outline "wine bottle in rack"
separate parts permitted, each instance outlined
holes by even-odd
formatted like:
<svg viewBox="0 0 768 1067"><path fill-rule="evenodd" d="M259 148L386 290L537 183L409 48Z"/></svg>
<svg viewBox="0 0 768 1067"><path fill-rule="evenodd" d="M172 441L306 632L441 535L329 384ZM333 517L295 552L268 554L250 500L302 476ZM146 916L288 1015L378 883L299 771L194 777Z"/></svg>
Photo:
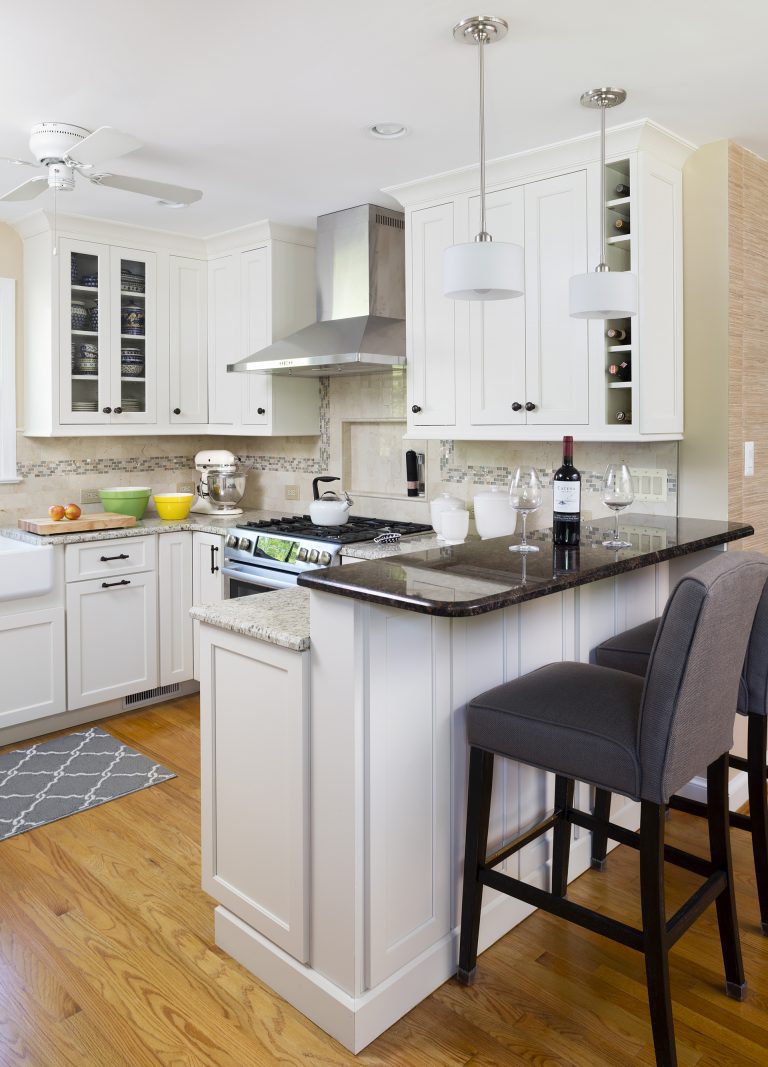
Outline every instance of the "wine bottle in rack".
<svg viewBox="0 0 768 1067"><path fill-rule="evenodd" d="M631 424L631 411L627 410L621 410L616 413L616 422L621 423L626 422Z"/></svg>
<svg viewBox="0 0 768 1067"><path fill-rule="evenodd" d="M611 364L608 368L608 374L614 381L621 382L627 382L631 381L631 362L629 357L617 363Z"/></svg>
<svg viewBox="0 0 768 1067"><path fill-rule="evenodd" d="M615 187L615 193L617 197L622 197L630 195L630 188L628 184L619 183Z"/></svg>
<svg viewBox="0 0 768 1067"><path fill-rule="evenodd" d="M619 328L611 327L606 332L607 337L616 343L625 341L627 339L628 335L626 330Z"/></svg>
<svg viewBox="0 0 768 1067"><path fill-rule="evenodd" d="M580 505L581 475L573 464L573 436L564 436L563 441L563 463L554 474L553 481L553 544L563 546L577 546L580 540Z"/></svg>
<svg viewBox="0 0 768 1067"><path fill-rule="evenodd" d="M613 222L614 229L622 233L629 233L629 220L622 218L618 218Z"/></svg>

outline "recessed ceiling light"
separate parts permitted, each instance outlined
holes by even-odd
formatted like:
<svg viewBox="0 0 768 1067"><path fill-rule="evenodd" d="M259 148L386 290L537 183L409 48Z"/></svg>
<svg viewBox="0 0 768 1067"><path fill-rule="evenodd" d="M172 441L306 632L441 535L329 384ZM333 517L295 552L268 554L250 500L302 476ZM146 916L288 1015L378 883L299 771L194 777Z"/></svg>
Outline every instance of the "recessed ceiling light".
<svg viewBox="0 0 768 1067"><path fill-rule="evenodd" d="M387 139L392 139L400 137L404 135L408 132L408 128L404 125L397 123L377 123L370 127L370 134L376 138Z"/></svg>
<svg viewBox="0 0 768 1067"><path fill-rule="evenodd" d="M185 208L190 205L184 202L167 200L160 199L156 201L157 205L163 207L176 209Z"/></svg>

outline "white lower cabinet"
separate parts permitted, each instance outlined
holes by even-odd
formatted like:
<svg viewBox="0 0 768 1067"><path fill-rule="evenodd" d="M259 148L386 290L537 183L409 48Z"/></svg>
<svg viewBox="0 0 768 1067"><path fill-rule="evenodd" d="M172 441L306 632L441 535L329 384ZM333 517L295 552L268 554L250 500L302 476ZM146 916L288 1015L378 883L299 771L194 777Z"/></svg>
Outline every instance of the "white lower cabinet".
<svg viewBox="0 0 768 1067"><path fill-rule="evenodd" d="M202 851L203 889L235 915L303 964L309 958L309 652L297 652L203 624L200 631Z"/></svg>
<svg viewBox="0 0 768 1067"><path fill-rule="evenodd" d="M165 534L158 538L158 592L159 682L161 686L187 681L193 677L193 655L192 620L189 613L192 606L193 575L192 566L192 533L187 530Z"/></svg>
<svg viewBox="0 0 768 1067"><path fill-rule="evenodd" d="M68 708L77 709L156 687L158 670L156 572L150 571L127 576L111 575L96 579L71 582L66 587Z"/></svg>
<svg viewBox="0 0 768 1067"><path fill-rule="evenodd" d="M0 672L3 682L0 692L0 729L64 711L66 706L64 610L59 606L19 612L0 617Z"/></svg>
<svg viewBox="0 0 768 1067"><path fill-rule="evenodd" d="M202 604L214 603L224 598L224 580L222 571L223 561L223 535L192 532L192 564L191 569L192 591L192 604L196 606ZM199 680L199 623L195 620L192 624L193 666L193 677Z"/></svg>

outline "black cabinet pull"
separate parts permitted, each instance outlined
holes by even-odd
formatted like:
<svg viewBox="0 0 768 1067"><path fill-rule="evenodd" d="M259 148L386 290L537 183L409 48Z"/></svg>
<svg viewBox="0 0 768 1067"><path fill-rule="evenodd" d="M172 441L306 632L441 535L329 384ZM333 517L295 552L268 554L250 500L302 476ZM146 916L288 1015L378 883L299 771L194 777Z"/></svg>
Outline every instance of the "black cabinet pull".
<svg viewBox="0 0 768 1067"><path fill-rule="evenodd" d="M525 410L529 412L536 410L536 405L530 401L525 403Z"/></svg>
<svg viewBox="0 0 768 1067"><path fill-rule="evenodd" d="M262 407L258 407L257 410L257 414L262 415L266 414L266 409Z"/></svg>
<svg viewBox="0 0 768 1067"><path fill-rule="evenodd" d="M211 574L215 574L219 569L216 563L216 557L215 555L219 550L217 546L211 545Z"/></svg>
<svg viewBox="0 0 768 1067"><path fill-rule="evenodd" d="M411 408L412 413L417 414L421 412L422 410L421 406L414 404Z"/></svg>
<svg viewBox="0 0 768 1067"><path fill-rule="evenodd" d="M511 405L512 410L516 412L521 410L523 405L521 403L517 402L513 402Z"/></svg>
<svg viewBox="0 0 768 1067"><path fill-rule="evenodd" d="M103 413L108 414L112 413L112 408L108 406L102 409Z"/></svg>
<svg viewBox="0 0 768 1067"><path fill-rule="evenodd" d="M118 581L110 583L102 582L102 588L108 588L118 586L126 586L131 584L129 580L123 579Z"/></svg>
<svg viewBox="0 0 768 1067"><path fill-rule="evenodd" d="M122 413L122 408L120 407L115 407L114 409L114 413L118 414Z"/></svg>
<svg viewBox="0 0 768 1067"><path fill-rule="evenodd" d="M173 414L176 415L180 415L182 410L178 407L177 407L173 409Z"/></svg>
<svg viewBox="0 0 768 1067"><path fill-rule="evenodd" d="M121 553L121 554L109 557L105 556L100 556L100 561L104 562L116 560L125 560L130 558L129 554Z"/></svg>

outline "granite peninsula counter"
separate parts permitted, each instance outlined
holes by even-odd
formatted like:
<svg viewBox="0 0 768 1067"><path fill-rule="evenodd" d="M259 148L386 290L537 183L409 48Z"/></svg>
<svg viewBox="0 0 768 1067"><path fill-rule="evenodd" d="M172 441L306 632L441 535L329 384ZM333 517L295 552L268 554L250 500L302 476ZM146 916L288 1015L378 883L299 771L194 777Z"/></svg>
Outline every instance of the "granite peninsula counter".
<svg viewBox="0 0 768 1067"><path fill-rule="evenodd" d="M524 558L508 551L512 537L413 550L403 542L393 555L303 575L299 581L309 601L310 646L299 652L255 639L232 616L201 624L203 886L216 900L216 943L347 1047L357 1053L456 971L467 774L466 705L476 694L555 660L587 661L597 642L662 613L671 584L680 574L754 531L746 524L632 514L621 526L634 548L616 552L602 547L611 520L583 526L580 551L554 551L548 530L533 535L541 551ZM504 760L495 776L489 848L498 847L553 807L553 775ZM480 935L481 952L533 910L519 901L489 892L485 896ZM505 862L507 872L539 886L548 882L551 842L543 836ZM575 878L589 867L589 834L575 830L569 873ZM637 805L617 795L611 819L632 829L639 824ZM576 804L591 806L590 787L577 782ZM259 608L254 635L264 623Z"/></svg>

